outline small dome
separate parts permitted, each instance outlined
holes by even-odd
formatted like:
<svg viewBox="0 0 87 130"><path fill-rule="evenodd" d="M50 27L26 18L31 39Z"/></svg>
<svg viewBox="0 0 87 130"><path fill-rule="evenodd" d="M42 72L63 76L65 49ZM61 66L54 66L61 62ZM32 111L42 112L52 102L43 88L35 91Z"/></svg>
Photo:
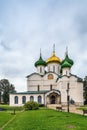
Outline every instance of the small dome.
<svg viewBox="0 0 87 130"><path fill-rule="evenodd" d="M74 64L73 60L68 57L68 55L67 53L65 59L61 62L61 66L66 60L69 64L73 65Z"/></svg>
<svg viewBox="0 0 87 130"><path fill-rule="evenodd" d="M71 68L71 66L72 66L69 62L65 61L61 64L61 68Z"/></svg>
<svg viewBox="0 0 87 130"><path fill-rule="evenodd" d="M40 65L46 66L46 62L42 59L41 54L39 60L35 62L35 67L39 66Z"/></svg>
<svg viewBox="0 0 87 130"><path fill-rule="evenodd" d="M58 57L54 54L49 58L48 58L46 62L47 64L50 63L54 62L61 63L61 61L59 57Z"/></svg>
<svg viewBox="0 0 87 130"><path fill-rule="evenodd" d="M71 68L74 63L73 60L68 57L68 51L66 49L66 54L65 58L61 63L61 68L62 68L66 67Z"/></svg>

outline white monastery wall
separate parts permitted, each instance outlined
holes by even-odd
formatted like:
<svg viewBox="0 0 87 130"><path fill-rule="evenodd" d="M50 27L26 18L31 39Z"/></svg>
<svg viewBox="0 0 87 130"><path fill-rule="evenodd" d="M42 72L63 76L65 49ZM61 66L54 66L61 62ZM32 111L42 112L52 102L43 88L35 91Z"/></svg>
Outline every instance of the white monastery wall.
<svg viewBox="0 0 87 130"><path fill-rule="evenodd" d="M15 94L10 94L10 106L23 106L24 104L22 102L22 97L25 96L26 98L26 102L29 101L30 101L30 96L34 96L34 101L38 102L38 96L41 96L42 98L42 104L44 104L44 94L19 94L13 95ZM15 96L18 96L18 104L14 104L14 100Z"/></svg>

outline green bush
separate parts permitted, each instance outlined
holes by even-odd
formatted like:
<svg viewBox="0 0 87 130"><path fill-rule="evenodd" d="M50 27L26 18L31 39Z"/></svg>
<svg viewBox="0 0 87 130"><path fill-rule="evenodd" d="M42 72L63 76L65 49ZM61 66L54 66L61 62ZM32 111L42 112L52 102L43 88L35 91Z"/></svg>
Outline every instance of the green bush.
<svg viewBox="0 0 87 130"><path fill-rule="evenodd" d="M29 101L25 103L24 106L25 110L35 110L39 108L39 104L37 102L31 101Z"/></svg>

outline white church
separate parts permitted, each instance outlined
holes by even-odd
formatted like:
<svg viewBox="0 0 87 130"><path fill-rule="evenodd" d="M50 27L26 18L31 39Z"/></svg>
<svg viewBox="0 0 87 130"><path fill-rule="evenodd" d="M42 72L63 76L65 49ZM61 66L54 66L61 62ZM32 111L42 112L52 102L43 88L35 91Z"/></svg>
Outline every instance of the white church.
<svg viewBox="0 0 87 130"><path fill-rule="evenodd" d="M38 60L35 62L35 66L37 70L37 71L27 76L27 90L26 92L22 92L12 93L10 95L10 106L20 106L24 105L25 102L30 101L35 101L39 103L40 104L48 105L49 104L57 104L66 105L67 103L67 96L69 96L69 103L75 105L83 105L83 80L77 76L71 73L71 69L74 63L72 59L70 59L68 54L68 50L66 50L65 58L62 60L58 57L56 56L55 51L55 47L54 45L52 56L45 61L43 60L41 52L40 51L40 56Z"/></svg>

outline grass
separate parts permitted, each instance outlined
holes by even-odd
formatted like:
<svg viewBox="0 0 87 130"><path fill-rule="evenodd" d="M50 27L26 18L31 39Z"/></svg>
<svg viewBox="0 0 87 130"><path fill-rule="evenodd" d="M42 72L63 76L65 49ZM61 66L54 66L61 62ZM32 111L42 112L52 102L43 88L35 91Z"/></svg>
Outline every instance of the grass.
<svg viewBox="0 0 87 130"><path fill-rule="evenodd" d="M10 110L8 111L13 111L15 108L16 111L20 111L24 109L22 105L21 107L17 107L6 105L0 105L0 108L3 108L7 110L7 111Z"/></svg>
<svg viewBox="0 0 87 130"><path fill-rule="evenodd" d="M16 116L13 121L6 126L3 130L87 130L87 116L84 116L70 113L60 112L54 110L46 109L41 109L39 110L23 111L24 112L17 113ZM8 113L1 112L0 115L0 117L3 116L2 121L4 122L3 124L5 123L4 119L4 115L5 117L6 115L10 118L8 120L12 118L10 114ZM0 122L1 124L1 120Z"/></svg>
<svg viewBox="0 0 87 130"><path fill-rule="evenodd" d="M87 105L83 105L85 106L81 106L77 109L82 110L87 110Z"/></svg>
<svg viewBox="0 0 87 130"><path fill-rule="evenodd" d="M12 118L12 115L7 112L0 112L0 127L1 127L8 121Z"/></svg>

